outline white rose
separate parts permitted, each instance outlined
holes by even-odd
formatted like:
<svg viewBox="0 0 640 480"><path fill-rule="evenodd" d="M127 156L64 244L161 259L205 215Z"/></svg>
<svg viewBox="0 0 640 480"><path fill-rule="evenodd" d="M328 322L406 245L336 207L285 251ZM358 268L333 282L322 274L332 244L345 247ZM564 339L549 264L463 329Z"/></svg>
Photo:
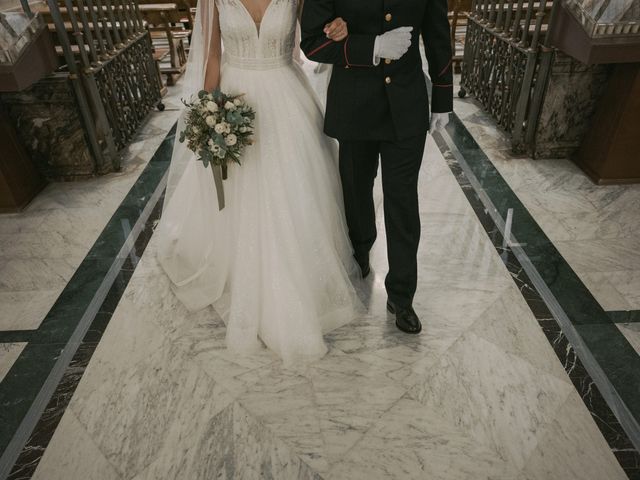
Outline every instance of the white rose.
<svg viewBox="0 0 640 480"><path fill-rule="evenodd" d="M207 96L207 97L209 100L213 100L214 97L213 96L210 92Z"/></svg>
<svg viewBox="0 0 640 480"><path fill-rule="evenodd" d="M225 138L225 142L227 146L232 146L236 145L237 141L237 139L236 135L232 134L230 134Z"/></svg>
<svg viewBox="0 0 640 480"><path fill-rule="evenodd" d="M236 98L233 103L237 107L241 105L242 105L242 101L238 98Z"/></svg>
<svg viewBox="0 0 640 480"><path fill-rule="evenodd" d="M211 149L214 154L217 155L220 150L220 146L216 144L214 144Z"/></svg>
<svg viewBox="0 0 640 480"><path fill-rule="evenodd" d="M206 122L209 127L213 127L216 125L216 121L214 117L210 115L205 118L205 120Z"/></svg>
<svg viewBox="0 0 640 480"><path fill-rule="evenodd" d="M221 134L225 133L226 129L226 128L223 123L220 123L215 125L214 129L216 133Z"/></svg>
<svg viewBox="0 0 640 480"><path fill-rule="evenodd" d="M227 110L235 110L236 106L231 101L227 101L225 104L224 108Z"/></svg>
<svg viewBox="0 0 640 480"><path fill-rule="evenodd" d="M218 105L213 101L208 101L206 104L206 106L207 110L213 113L218 111Z"/></svg>
<svg viewBox="0 0 640 480"><path fill-rule="evenodd" d="M227 134L231 132L231 126L230 124L225 122L224 125L225 127L225 131Z"/></svg>

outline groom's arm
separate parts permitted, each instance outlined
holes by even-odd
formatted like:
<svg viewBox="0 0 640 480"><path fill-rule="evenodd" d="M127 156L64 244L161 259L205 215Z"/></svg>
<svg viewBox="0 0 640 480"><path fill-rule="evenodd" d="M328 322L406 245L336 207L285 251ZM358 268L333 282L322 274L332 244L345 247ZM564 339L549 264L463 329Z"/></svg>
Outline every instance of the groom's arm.
<svg viewBox="0 0 640 480"><path fill-rule="evenodd" d="M444 113L453 111L453 77L451 65L452 59L450 28L447 15L448 11L447 0L428 0L422 24L422 33L429 70L429 75L433 84L431 107L432 113Z"/></svg>
<svg viewBox="0 0 640 480"><path fill-rule="evenodd" d="M324 31L325 26L336 18L334 0L305 0L301 18L301 48L309 60L321 63L333 64L338 66L373 67L375 35L357 34L349 34L345 40L337 42L328 39Z"/></svg>

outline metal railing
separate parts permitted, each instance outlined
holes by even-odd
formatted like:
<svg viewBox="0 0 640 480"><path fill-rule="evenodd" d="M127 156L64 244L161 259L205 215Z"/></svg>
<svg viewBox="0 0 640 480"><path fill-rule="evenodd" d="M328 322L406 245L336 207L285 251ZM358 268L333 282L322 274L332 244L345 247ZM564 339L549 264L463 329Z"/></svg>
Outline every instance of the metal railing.
<svg viewBox="0 0 640 480"><path fill-rule="evenodd" d="M63 56L66 70L76 96L92 153L96 161L96 173L103 173L120 167L119 151L128 143L151 109L160 105L162 84L154 63L150 36L145 26L136 1L132 0L47 0L49 17L56 29L60 52Z"/></svg>
<svg viewBox="0 0 640 480"><path fill-rule="evenodd" d="M511 133L513 152L523 152L527 150L527 145L534 140L536 124L550 71L554 50L545 43L553 24L553 16L560 0L473 0L472 9L469 16L463 63L460 96L464 97L468 93L474 95L504 130Z"/></svg>

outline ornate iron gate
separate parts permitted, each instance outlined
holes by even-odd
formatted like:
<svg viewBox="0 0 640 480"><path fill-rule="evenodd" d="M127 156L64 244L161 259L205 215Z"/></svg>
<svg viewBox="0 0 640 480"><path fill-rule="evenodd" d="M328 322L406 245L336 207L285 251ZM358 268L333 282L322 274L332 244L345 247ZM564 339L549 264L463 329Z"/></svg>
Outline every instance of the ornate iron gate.
<svg viewBox="0 0 640 480"><path fill-rule="evenodd" d="M161 108L161 82L154 63L150 36L144 24L136 0L47 0L50 17L56 28L59 44L78 103L92 152L96 162L96 173L104 173L120 167L119 150L127 144L151 109L157 106Z"/></svg>
<svg viewBox="0 0 640 480"><path fill-rule="evenodd" d="M460 97L470 93L476 97L496 120L512 137L512 149L516 152L524 152L535 135L536 122L549 73L554 50L545 44L559 0L473 0L468 26L463 62Z"/></svg>

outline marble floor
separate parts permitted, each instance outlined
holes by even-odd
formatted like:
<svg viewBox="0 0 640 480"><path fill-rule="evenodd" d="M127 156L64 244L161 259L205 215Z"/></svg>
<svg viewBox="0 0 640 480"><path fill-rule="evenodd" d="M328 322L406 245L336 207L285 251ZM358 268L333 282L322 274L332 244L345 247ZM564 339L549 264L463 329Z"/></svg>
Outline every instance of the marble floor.
<svg viewBox="0 0 640 480"><path fill-rule="evenodd" d="M150 242L34 475L39 479L159 479L178 478L379 479L622 479L627 478L559 361L433 140L429 138L420 183L423 236L420 249L420 281L416 307L424 319L424 334L412 338L395 330L384 310L385 237L376 244L373 259L374 275L357 285L369 313L327 336L331 351L325 358L300 369L286 369L270 351L243 357L233 356L224 347L224 325L212 308L191 315L177 302L155 259L155 237Z"/></svg>
<svg viewBox="0 0 640 480"><path fill-rule="evenodd" d="M484 112L474 98L455 99L455 111L484 152L571 267L605 311L614 312L640 311L640 185L619 185L603 186L595 185L572 161L565 159L534 159L510 154L509 139ZM636 321L625 321L623 316L617 316L616 325L640 354L640 328Z"/></svg>
<svg viewBox="0 0 640 480"><path fill-rule="evenodd" d="M179 102L176 89L163 100L166 106L165 112L154 111L133 141L123 152L122 171L81 182L52 182L21 213L0 215L0 331L25 330L37 329L117 208L121 203L177 118ZM2 375L2 356L0 356L0 379Z"/></svg>
<svg viewBox="0 0 640 480"><path fill-rule="evenodd" d="M419 337L398 333L385 311L386 252L379 185L375 188L380 236L372 254L373 276L355 285L369 312L326 336L330 349L325 359L289 370L269 350L241 358L224 349L225 324L212 308L190 315L175 298L156 260L153 230L162 200L151 214L59 382L9 477L52 480L171 479L388 479L640 479L640 458L592 379L569 341L496 228L458 165L439 140L429 136L420 181L422 232L418 294L414 304L426 327ZM165 136L177 118L178 89L171 90L164 113L154 113L125 154L124 171L86 182L50 185L22 214L0 216L0 401L0 441L7 443L8 411L18 403L7 393L8 385L25 387L15 394L23 404L32 401L49 371L38 372L38 358L46 358L49 369L63 356L71 330L63 325L79 319L112 259L113 223L135 217L159 199L149 194L160 186L173 139ZM600 337L603 349L640 352L640 248L639 187L595 187L572 163L562 160L537 161L509 156L507 139L472 99L456 99L455 110L464 126L561 255L607 314L618 337L613 344ZM626 393L638 401L638 385L630 381ZM307 63L306 71L322 89L322 80ZM592 326L594 337L607 329L601 323ZM632 362L611 371L621 382L623 370ZM68 307L82 297L82 309ZM77 287L88 282L88 293Z"/></svg>
<svg viewBox="0 0 640 480"><path fill-rule="evenodd" d="M115 261L109 249L128 238L135 223L135 217L141 213L150 195L135 195L138 179L155 166L149 164L170 128L175 124L179 111L178 89L163 99L166 107L163 112L153 111L130 145L122 151L122 170L102 177L76 182L51 182L21 213L0 215L0 479L11 460L6 457L19 429L30 415L34 423L39 413L28 412L38 404L37 397L45 392L44 385L55 381L51 376L68 351L74 351L67 344L78 320L87 313L96 289L105 281L105 274ZM116 215L121 209L126 214ZM130 197L136 197L126 205Z"/></svg>

